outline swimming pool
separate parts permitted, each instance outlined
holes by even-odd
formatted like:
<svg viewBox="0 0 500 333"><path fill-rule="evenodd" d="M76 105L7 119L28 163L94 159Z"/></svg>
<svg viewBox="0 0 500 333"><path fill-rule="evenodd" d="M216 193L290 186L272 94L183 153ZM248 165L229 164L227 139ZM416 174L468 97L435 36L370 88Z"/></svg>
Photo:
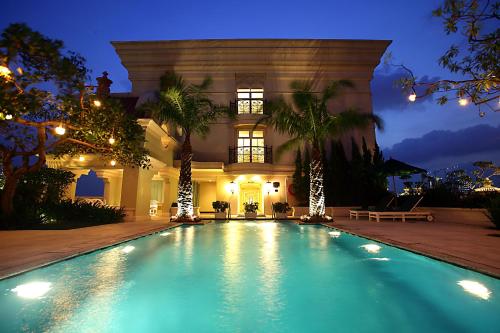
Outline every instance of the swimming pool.
<svg viewBox="0 0 500 333"><path fill-rule="evenodd" d="M376 242L319 226L299 226L292 223L248 222L232 222L175 228L29 272L0 282L0 332L423 332L498 332L500 325L500 280Z"/></svg>

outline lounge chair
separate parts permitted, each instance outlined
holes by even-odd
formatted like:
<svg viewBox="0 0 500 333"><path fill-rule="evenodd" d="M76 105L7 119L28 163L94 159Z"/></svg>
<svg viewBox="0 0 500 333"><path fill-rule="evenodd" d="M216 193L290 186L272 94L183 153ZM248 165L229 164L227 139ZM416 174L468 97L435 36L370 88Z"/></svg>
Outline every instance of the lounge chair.
<svg viewBox="0 0 500 333"><path fill-rule="evenodd" d="M351 220L354 216L357 221L360 217L368 217L370 211L382 211L387 210L387 209L393 201L395 197L391 194L384 197L374 206L369 206L368 209L359 208L357 209L349 210L349 217Z"/></svg>
<svg viewBox="0 0 500 333"><path fill-rule="evenodd" d="M435 220L430 211L420 211L416 210L417 206L424 197L418 196L410 196L402 202L401 206L396 208L392 211L388 210L384 211L370 211L368 216L370 221L375 219L378 223L382 219L393 219L391 220L401 219L403 223L408 219L424 219L430 222Z"/></svg>

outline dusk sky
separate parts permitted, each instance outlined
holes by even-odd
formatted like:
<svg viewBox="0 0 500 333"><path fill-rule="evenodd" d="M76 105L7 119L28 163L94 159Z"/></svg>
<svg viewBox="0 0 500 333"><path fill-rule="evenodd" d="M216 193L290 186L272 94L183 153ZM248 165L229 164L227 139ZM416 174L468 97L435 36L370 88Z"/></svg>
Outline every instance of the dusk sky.
<svg viewBox="0 0 500 333"><path fill-rule="evenodd" d="M364 1L252 1L247 3L228 1L22 1L3 0L0 15L0 30L14 22L25 22L34 29L50 37L63 40L67 48L81 53L87 60L95 78L104 70L108 71L113 82L113 92L127 92L131 86L126 72L109 41L234 38L321 38L344 39L381 39L393 41L389 49L395 63L405 63L418 77L442 78L451 76L439 67L437 60L456 37L445 36L440 19L432 17L431 13L440 1L431 0L411 1L402 0ZM377 135L378 144L385 150L386 157L392 156L430 169L446 167L456 163L485 159L500 163L500 113L488 111L485 117L481 118L474 106L460 107L454 102L442 107L429 100L413 104L408 103L406 97L394 86L394 82L400 75L395 67L381 65L376 70L372 85L374 109L385 121L385 131Z"/></svg>

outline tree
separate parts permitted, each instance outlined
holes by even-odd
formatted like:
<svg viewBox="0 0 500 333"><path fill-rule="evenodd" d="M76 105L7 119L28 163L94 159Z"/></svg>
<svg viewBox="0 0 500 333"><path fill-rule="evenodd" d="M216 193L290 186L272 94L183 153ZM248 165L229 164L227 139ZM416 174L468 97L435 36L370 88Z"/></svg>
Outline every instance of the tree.
<svg viewBox="0 0 500 333"><path fill-rule="evenodd" d="M125 114L119 102L105 96L97 97L86 83L89 79L89 72L82 57L74 52L66 51L62 41L50 39L22 24L12 24L3 31L0 41L0 151L5 182L1 195L1 208L5 222L13 213L13 198L19 179L28 173L35 172L45 165L47 154L53 153L57 156L87 153L97 153L105 160L116 160L124 165L139 166L148 166L147 151L143 148L144 136L142 128L137 124L136 120Z"/></svg>
<svg viewBox="0 0 500 333"><path fill-rule="evenodd" d="M306 206L309 201L310 195L309 191L310 187L310 183L311 157L310 151L308 147L305 147L304 157L303 164L303 176L301 188L303 202Z"/></svg>
<svg viewBox="0 0 500 333"><path fill-rule="evenodd" d="M295 169L292 177L293 181L292 186L295 198L297 199L298 203L299 204L300 204L305 201L304 193L303 188L303 180L304 182L303 169L302 156L300 148L297 151L295 161Z"/></svg>
<svg viewBox="0 0 500 333"><path fill-rule="evenodd" d="M330 205L344 205L350 203L351 194L350 171L350 166L345 154L344 148L341 142L337 140L332 140L330 158L328 166L329 166L331 175L329 180L326 185L331 188L331 198L329 198Z"/></svg>
<svg viewBox="0 0 500 333"><path fill-rule="evenodd" d="M173 72L167 72L160 78L160 90L157 97L158 101L149 101L142 106L144 110L150 112L162 123L166 124L171 123L182 128L184 138L181 149L181 164L178 188L178 208L177 219L193 220L193 193L191 173L191 164L193 155L191 143L191 135L196 135L205 136L209 131L209 125L216 120L218 116L228 112L228 109L215 105L207 95L206 91L210 87L212 80L208 77L200 84L189 84L184 81L182 77Z"/></svg>
<svg viewBox="0 0 500 333"><path fill-rule="evenodd" d="M333 115L329 109L329 102L340 94L343 89L354 85L348 80L332 81L318 94L313 91L313 81L295 81L291 83L293 104L288 104L282 97L269 103L268 108L271 112L259 120L257 124L264 122L270 125L277 131L292 137L287 141L279 146L276 152L277 158L285 151L305 143L312 147L310 168L309 218L320 219L325 218L325 201L323 184L324 174L321 152L325 140L338 136L348 130L368 126L374 122L379 126L381 122L379 118L371 114L363 114L351 109Z"/></svg>
<svg viewBox="0 0 500 333"><path fill-rule="evenodd" d="M486 106L492 110L499 111L498 104L500 96L500 68L498 60L500 45L500 17L499 12L500 2L494 1L466 0L444 0L441 6L432 12L434 16L442 18L446 34L460 34L467 39L460 45L452 45L439 60L440 66L461 77L457 79L444 79L432 82L420 81L406 66L400 66L407 71L409 76L403 80L403 85L413 93L409 97L411 101L435 93L442 95L436 100L440 104L444 104L453 98L458 100L461 106L471 102L477 106L482 117L486 114L481 110L481 106ZM417 95L418 88L423 88L423 92ZM449 95L454 93L454 97Z"/></svg>

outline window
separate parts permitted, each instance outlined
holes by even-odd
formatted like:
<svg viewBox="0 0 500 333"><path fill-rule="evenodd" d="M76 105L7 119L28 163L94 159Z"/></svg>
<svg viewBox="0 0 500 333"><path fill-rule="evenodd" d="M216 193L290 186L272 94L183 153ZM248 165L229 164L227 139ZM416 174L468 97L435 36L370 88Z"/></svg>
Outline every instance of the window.
<svg viewBox="0 0 500 333"><path fill-rule="evenodd" d="M264 101L263 100L263 89L237 89L238 114L262 114L263 112Z"/></svg>
<svg viewBox="0 0 500 333"><path fill-rule="evenodd" d="M257 130L253 131L247 130L239 130L238 133L237 161L239 163L264 163L265 159L264 134L262 130Z"/></svg>

